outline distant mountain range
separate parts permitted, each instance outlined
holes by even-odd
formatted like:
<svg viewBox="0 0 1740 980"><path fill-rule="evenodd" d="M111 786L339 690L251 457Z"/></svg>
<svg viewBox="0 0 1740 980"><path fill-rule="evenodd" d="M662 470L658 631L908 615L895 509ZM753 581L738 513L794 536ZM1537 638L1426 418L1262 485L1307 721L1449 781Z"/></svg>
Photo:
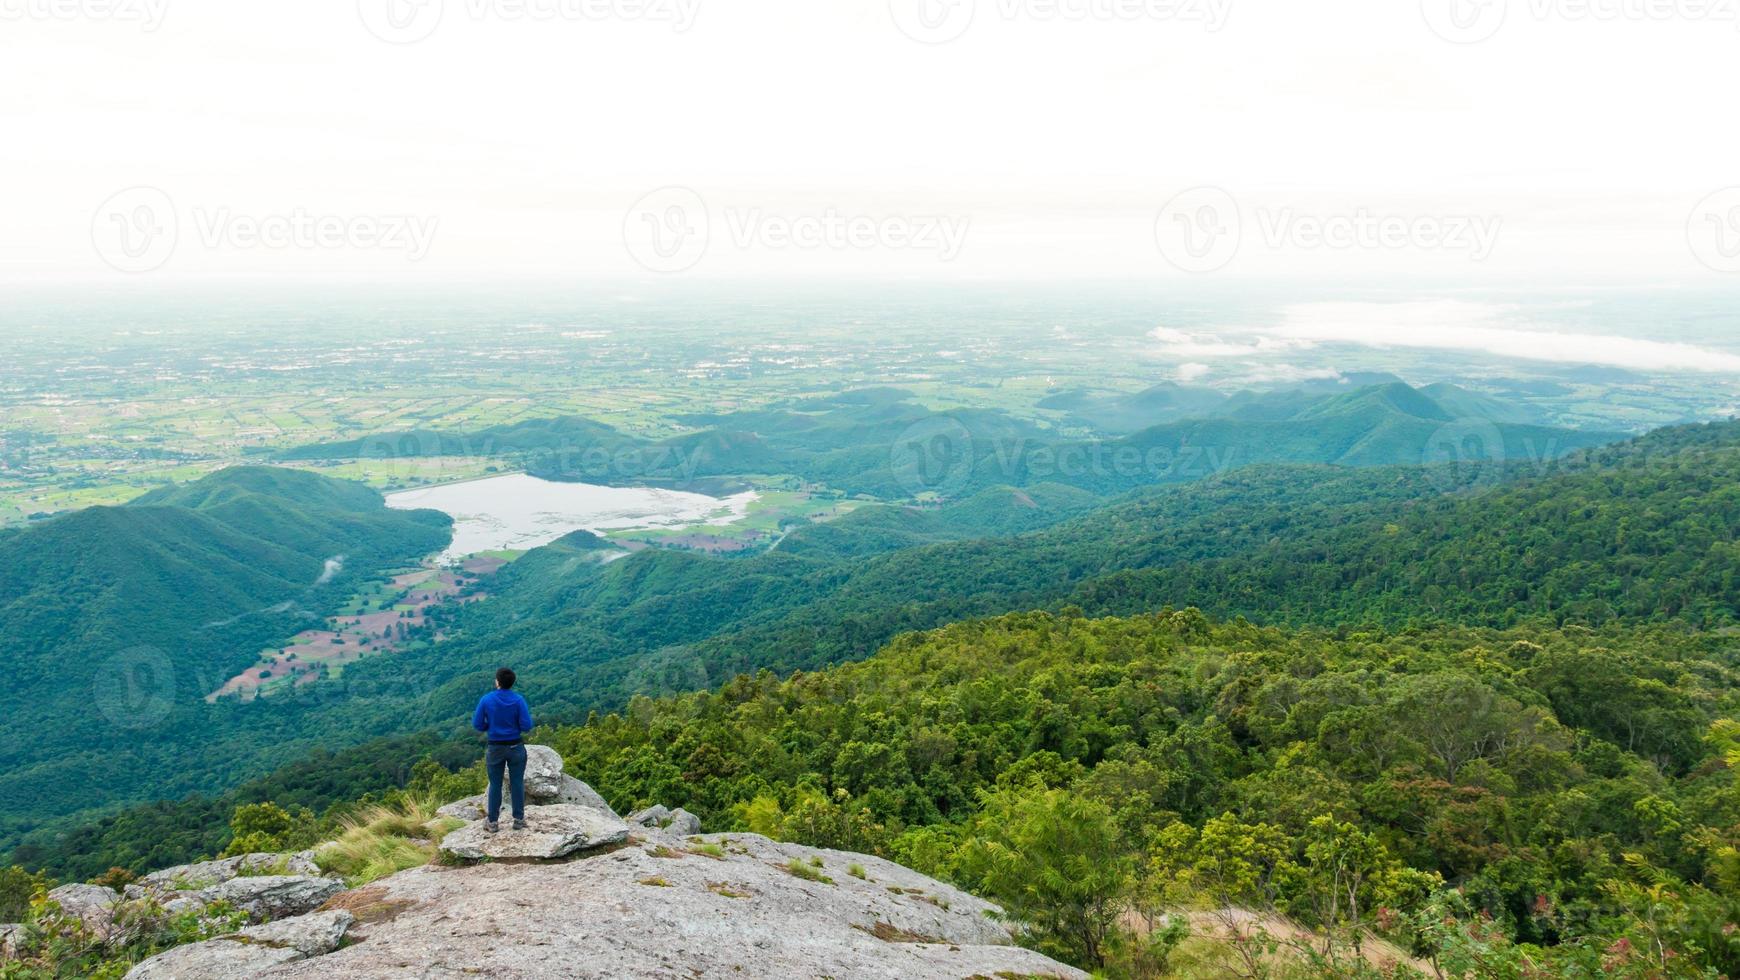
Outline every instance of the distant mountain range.
<svg viewBox="0 0 1740 980"><path fill-rule="evenodd" d="M1165 384L1134 395L1059 394L1040 406L1067 409L1099 431L1129 433L1094 439L1069 438L1046 424L991 409L931 411L900 389L866 389L759 410L682 418L696 431L660 440L639 439L599 423L573 417L534 421L464 433L408 431L303 447L281 454L286 461L425 455L467 455L512 458L535 477L603 483L686 484L704 478L789 474L848 493L893 500L928 494L959 498L993 487L1056 483L1106 496L1160 483L1183 482L1245 464L1293 462L1366 466L1468 460L1551 458L1572 450L1621 440L1625 434L1538 426L1529 410L1446 384L1416 389L1387 375L1370 375L1371 384L1321 383L1279 391L1228 396L1212 390Z"/></svg>
<svg viewBox="0 0 1740 980"><path fill-rule="evenodd" d="M1041 400L1036 407L1063 413L1066 422L1113 435L1132 433L1158 425L1189 420L1229 418L1251 421L1279 421L1296 417L1311 410L1316 403L1374 388L1393 388L1405 383L1398 377L1383 372L1350 373L1334 379L1307 381L1270 391L1245 391L1229 394L1218 389L1164 382L1135 393L1073 389L1055 393ZM1447 383L1436 383L1416 389L1434 406L1425 410L1428 415L1445 412L1453 419L1472 419L1517 424L1546 424L1545 415L1525 402L1498 399Z"/></svg>

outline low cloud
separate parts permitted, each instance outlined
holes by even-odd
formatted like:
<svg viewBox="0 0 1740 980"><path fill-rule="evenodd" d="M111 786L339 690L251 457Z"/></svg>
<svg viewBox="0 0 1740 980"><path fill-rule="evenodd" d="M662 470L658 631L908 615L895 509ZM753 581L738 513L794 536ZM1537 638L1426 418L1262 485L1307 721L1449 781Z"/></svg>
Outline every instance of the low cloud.
<svg viewBox="0 0 1740 980"><path fill-rule="evenodd" d="M1189 383L1199 380L1211 373L1213 369L1209 365L1198 362L1191 362L1179 366L1175 372L1175 379L1182 383Z"/></svg>
<svg viewBox="0 0 1740 980"><path fill-rule="evenodd" d="M1380 348L1410 348L1482 352L1504 357L1557 363L1614 366L1643 371L1682 371L1740 373L1740 355L1692 345L1614 335L1571 332L1533 326L1520 306L1444 300L1395 303L1336 302L1293 305L1284 309L1279 325L1265 332L1275 338L1309 344L1344 343Z"/></svg>
<svg viewBox="0 0 1740 980"><path fill-rule="evenodd" d="M1231 339L1224 335L1192 333L1163 326L1150 330L1149 337L1159 342L1166 355L1185 358L1245 357L1298 349L1311 346L1307 341L1286 339L1259 334L1248 335L1238 339Z"/></svg>
<svg viewBox="0 0 1740 980"><path fill-rule="evenodd" d="M1332 368L1308 368L1290 364L1272 364L1268 365L1250 365L1248 371L1241 379L1247 384L1289 384L1310 381L1338 381L1346 384L1342 371Z"/></svg>
<svg viewBox="0 0 1740 980"><path fill-rule="evenodd" d="M320 585L325 584L333 579L337 575L343 571L345 558L342 555L327 559L324 563L323 570L315 584Z"/></svg>

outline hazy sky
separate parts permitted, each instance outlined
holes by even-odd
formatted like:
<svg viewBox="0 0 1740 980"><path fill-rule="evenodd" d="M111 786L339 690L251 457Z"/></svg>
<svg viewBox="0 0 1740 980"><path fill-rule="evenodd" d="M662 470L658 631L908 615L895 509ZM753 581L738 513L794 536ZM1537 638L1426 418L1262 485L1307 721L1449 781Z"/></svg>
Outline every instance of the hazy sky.
<svg viewBox="0 0 1740 980"><path fill-rule="evenodd" d="M0 274L7 282L289 278L739 277L804 275L939 278L1324 276L1716 284L1740 274L1740 190L1739 128L1734 125L1732 77L1740 20L1728 0L1338 0L623 0L326 0L270 4L232 0L0 0L0 97L5 106Z"/></svg>

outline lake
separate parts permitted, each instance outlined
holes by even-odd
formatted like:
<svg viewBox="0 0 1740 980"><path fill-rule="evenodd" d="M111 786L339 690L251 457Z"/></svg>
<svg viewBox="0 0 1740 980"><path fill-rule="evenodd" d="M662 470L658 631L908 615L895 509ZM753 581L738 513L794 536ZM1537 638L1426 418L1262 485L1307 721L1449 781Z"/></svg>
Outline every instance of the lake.
<svg viewBox="0 0 1740 980"><path fill-rule="evenodd" d="M454 539L438 560L446 562L484 551L525 550L545 545L575 530L603 531L652 527L671 527L725 523L740 519L758 495L752 491L723 498L659 488L619 487L548 481L521 473L386 494L387 506L396 509L435 509L454 518Z"/></svg>

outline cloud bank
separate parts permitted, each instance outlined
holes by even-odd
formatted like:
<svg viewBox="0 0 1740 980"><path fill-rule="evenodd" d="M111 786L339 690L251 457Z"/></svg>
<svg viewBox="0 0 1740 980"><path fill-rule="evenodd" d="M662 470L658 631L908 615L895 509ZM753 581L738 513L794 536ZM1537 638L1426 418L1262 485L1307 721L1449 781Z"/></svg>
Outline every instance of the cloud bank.
<svg viewBox="0 0 1740 980"><path fill-rule="evenodd" d="M1254 356L1333 343L1382 348L1399 348L1477 352L1502 357L1554 363L1612 366L1641 371L1676 371L1740 374L1740 355L1690 344L1555 329L1532 324L1521 306L1460 301L1416 301L1395 303L1333 302L1299 304L1283 307L1277 325L1241 331L1242 337L1194 334L1160 326L1149 334L1167 355L1185 359Z"/></svg>

